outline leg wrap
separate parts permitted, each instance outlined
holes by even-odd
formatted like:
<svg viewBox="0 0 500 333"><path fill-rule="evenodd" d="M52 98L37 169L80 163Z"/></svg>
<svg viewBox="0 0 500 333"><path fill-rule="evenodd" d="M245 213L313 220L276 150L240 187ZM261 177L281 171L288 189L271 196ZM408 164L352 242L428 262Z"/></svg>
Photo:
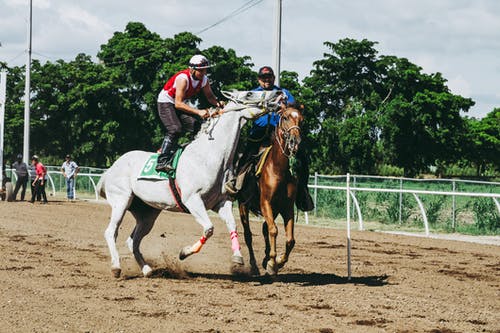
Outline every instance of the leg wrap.
<svg viewBox="0 0 500 333"><path fill-rule="evenodd" d="M239 245L238 235L237 231L234 231L230 233L230 235L232 246L232 250L235 251L239 251L241 248L240 243Z"/></svg>

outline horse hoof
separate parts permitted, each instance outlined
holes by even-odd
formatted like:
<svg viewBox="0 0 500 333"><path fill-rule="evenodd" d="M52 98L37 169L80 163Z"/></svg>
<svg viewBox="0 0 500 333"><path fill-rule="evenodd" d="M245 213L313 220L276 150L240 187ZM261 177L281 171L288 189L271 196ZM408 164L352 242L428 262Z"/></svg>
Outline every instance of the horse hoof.
<svg viewBox="0 0 500 333"><path fill-rule="evenodd" d="M119 268L113 268L111 271L114 278L119 278L121 274L121 269Z"/></svg>
<svg viewBox="0 0 500 333"><path fill-rule="evenodd" d="M186 258L192 254L191 247L192 246L187 246L182 249L181 250L179 254L179 259L182 260L186 259Z"/></svg>
<svg viewBox="0 0 500 333"><path fill-rule="evenodd" d="M269 258L264 258L262 262L262 266L265 270L267 267L267 265L269 261Z"/></svg>
<svg viewBox="0 0 500 333"><path fill-rule="evenodd" d="M283 268L287 261L288 260L286 260L282 257L280 257L276 262L277 268L279 269Z"/></svg>
<svg viewBox="0 0 500 333"><path fill-rule="evenodd" d="M241 255L237 256L239 255L233 255L232 258L231 262L236 264L243 265L244 265L244 260L242 256Z"/></svg>
<svg viewBox="0 0 500 333"><path fill-rule="evenodd" d="M153 271L151 267L148 265L144 265L142 269L142 274L143 272L144 277L149 277L151 276Z"/></svg>
<svg viewBox="0 0 500 333"><path fill-rule="evenodd" d="M276 276L278 272L278 270L276 266L272 261L268 261L266 267L266 273L271 276Z"/></svg>
<svg viewBox="0 0 500 333"><path fill-rule="evenodd" d="M251 276L260 276L260 271L256 265L252 265L250 272Z"/></svg>

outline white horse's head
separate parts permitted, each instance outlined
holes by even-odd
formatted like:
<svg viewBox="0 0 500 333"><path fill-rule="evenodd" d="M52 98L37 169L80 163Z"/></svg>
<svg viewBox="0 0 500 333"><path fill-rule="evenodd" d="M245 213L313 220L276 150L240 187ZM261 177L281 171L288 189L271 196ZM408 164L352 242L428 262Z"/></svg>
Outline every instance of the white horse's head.
<svg viewBox="0 0 500 333"><path fill-rule="evenodd" d="M224 110L224 112L237 111L241 112L241 116L245 118L255 118L260 116L265 113L275 111L279 108L280 102L283 98L283 94L279 91L273 90L275 91L231 91L233 92L223 91L222 93L229 101Z"/></svg>

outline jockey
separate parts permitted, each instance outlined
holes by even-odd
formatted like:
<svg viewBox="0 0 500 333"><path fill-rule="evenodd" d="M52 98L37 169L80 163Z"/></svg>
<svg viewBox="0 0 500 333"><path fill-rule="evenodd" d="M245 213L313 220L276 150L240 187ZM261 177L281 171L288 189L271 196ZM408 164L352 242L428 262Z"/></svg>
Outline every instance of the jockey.
<svg viewBox="0 0 500 333"><path fill-rule="evenodd" d="M262 141L262 138L269 137L266 133L269 134L278 124L279 120L279 116L275 111L264 115L256 119L253 123L249 136L249 142ZM292 106L295 102L295 98L293 96L288 90L279 87L274 84L275 78L272 68L268 66L260 67L258 74L258 79L259 87L252 90L257 91L269 91L278 90L282 92L286 97L285 103ZM251 152L255 154L259 147L258 146Z"/></svg>
<svg viewBox="0 0 500 333"><path fill-rule="evenodd" d="M222 104L216 99L206 75L207 69L211 67L207 58L202 55L194 55L190 60L188 68L175 74L168 80L159 94L157 102L159 116L167 132L163 141L160 154L158 157L156 171L168 171L172 169L171 163L171 159L178 147L178 140L182 133L182 129L194 135L196 125L199 119L205 119L209 117L209 113L207 109L198 109L191 106L187 103L188 99L196 95L202 90L209 103L217 107L222 107Z"/></svg>
<svg viewBox="0 0 500 333"><path fill-rule="evenodd" d="M245 151L242 157L238 167L242 167L252 156L257 154L261 146L270 144L270 141L276 126L278 125L280 116L275 111L264 115L254 120L253 124L247 139ZM314 207L313 202L308 190L307 185L309 174L309 163L307 154L304 151L303 145L300 145L296 158L300 161L300 165L298 177L299 179L297 191L297 198L301 198L297 202L297 207L304 211L311 211ZM267 91L280 90L286 97L284 103L291 106L295 105L295 99L291 93L287 90L279 87L274 84L275 80L274 70L268 66L264 66L259 69L258 74L258 79L259 87L252 90L257 91ZM226 188L229 193L236 193L240 190L235 187L235 180L233 179L226 182Z"/></svg>

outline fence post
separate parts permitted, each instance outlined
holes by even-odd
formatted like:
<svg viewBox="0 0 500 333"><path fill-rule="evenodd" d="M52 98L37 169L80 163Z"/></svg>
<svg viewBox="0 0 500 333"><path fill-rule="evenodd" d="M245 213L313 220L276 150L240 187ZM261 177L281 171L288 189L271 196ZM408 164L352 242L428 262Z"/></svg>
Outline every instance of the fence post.
<svg viewBox="0 0 500 333"><path fill-rule="evenodd" d="M452 195L452 230L455 231L456 225L455 227L455 223L456 215L455 217L456 204L455 195ZM455 193L456 188L456 184L454 179L452 182L452 192Z"/></svg>
<svg viewBox="0 0 500 333"><path fill-rule="evenodd" d="M353 178L352 185L355 188L357 186L357 182L356 182L357 180L356 175L352 175L352 180ZM355 212L355 208L353 204L351 207L351 216L354 216ZM351 195L351 192L350 193Z"/></svg>
<svg viewBox="0 0 500 333"><path fill-rule="evenodd" d="M401 191L399 194L399 223L401 226L402 222L402 198L403 194ZM400 190L402 190L403 186L403 179L401 176L400 181Z"/></svg>
<svg viewBox="0 0 500 333"><path fill-rule="evenodd" d="M347 262L348 279L350 282L351 278L351 247L350 226L350 177L349 173L347 173L346 178L346 202L347 224L347 258L348 264Z"/></svg>
<svg viewBox="0 0 500 333"><path fill-rule="evenodd" d="M317 194L318 188L317 190L318 180L318 174L319 173L315 172L314 177L314 186L315 184L314 193L314 215L316 218L317 214Z"/></svg>

